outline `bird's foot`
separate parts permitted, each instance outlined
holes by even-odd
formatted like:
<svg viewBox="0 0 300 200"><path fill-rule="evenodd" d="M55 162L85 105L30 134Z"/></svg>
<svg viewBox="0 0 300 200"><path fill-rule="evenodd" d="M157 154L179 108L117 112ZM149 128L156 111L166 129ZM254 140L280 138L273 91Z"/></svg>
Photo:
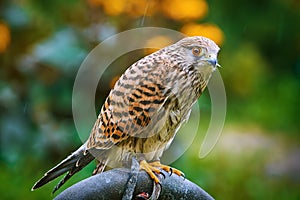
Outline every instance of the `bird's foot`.
<svg viewBox="0 0 300 200"><path fill-rule="evenodd" d="M179 170L166 165L161 164L159 161L156 161L148 164L152 165L150 166L156 167L165 171L171 174L170 175L170 177L173 173L178 175L179 176L185 177L184 173Z"/></svg>
<svg viewBox="0 0 300 200"><path fill-rule="evenodd" d="M179 170L166 165L161 164L159 161L155 161L155 162L148 163L144 160L143 159L140 163L140 169L144 170L147 172L151 179L153 179L155 183L160 183L160 182L156 174L162 174L164 177L164 174L160 171L163 170L167 172L170 173L170 177L173 173L176 174L185 178L185 177L184 173Z"/></svg>
<svg viewBox="0 0 300 200"><path fill-rule="evenodd" d="M140 168L141 170L145 170L147 172L151 179L153 179L156 184L161 182L159 180L157 176L156 174L155 176L155 172L157 174L161 174L161 170L156 166L152 166L152 163L148 163L144 160L143 159L140 163Z"/></svg>

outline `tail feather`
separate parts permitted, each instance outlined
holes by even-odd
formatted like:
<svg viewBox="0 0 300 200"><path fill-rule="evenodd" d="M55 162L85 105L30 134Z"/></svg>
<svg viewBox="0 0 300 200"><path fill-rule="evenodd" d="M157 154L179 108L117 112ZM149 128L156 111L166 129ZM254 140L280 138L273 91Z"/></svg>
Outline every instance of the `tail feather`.
<svg viewBox="0 0 300 200"><path fill-rule="evenodd" d="M58 165L51 169L47 172L45 174L40 180L36 182L32 188L32 190L34 190L42 186L58 177L66 172L68 172L66 175L58 184L54 189L53 193L57 190L72 176L79 171L93 160L94 160L94 158L92 154L85 150L85 145L83 145L76 151L69 156L58 164Z"/></svg>

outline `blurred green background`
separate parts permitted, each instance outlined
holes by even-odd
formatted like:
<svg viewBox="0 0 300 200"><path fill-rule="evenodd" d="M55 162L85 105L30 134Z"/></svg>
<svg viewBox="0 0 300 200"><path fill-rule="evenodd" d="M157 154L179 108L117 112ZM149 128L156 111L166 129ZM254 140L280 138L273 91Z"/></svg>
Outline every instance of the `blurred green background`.
<svg viewBox="0 0 300 200"><path fill-rule="evenodd" d="M217 199L300 199L300 105L300 2L296 0L242 0L212 1L198 0L71 0L61 1L15 0L11 1L5 0L0 2L0 192L0 199L49 199L55 197L50 194L57 180L34 192L30 192L31 187L38 178L81 144L73 123L71 106L73 85L77 71L86 55L98 44L106 38L119 32L133 28L147 26L163 27L183 32L188 35L204 35L216 41L221 47L219 63L224 67L220 69L225 85L228 103L227 117L222 135L213 151L204 159L199 159L198 154L200 145L208 125L210 116L210 103L207 91L200 100L201 118L199 133L188 151L171 165L185 172L186 177L199 185ZM117 77L133 62L147 52L140 51L116 61L118 67L110 67L102 78L96 97L98 110ZM71 179L64 188L90 175L95 164L92 164ZM167 42L167 38L150 38L148 42Z"/></svg>

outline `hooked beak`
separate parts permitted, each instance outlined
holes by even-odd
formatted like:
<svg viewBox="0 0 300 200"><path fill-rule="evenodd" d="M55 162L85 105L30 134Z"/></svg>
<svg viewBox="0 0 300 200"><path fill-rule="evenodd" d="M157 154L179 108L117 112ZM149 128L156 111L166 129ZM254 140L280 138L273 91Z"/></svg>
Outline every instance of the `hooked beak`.
<svg viewBox="0 0 300 200"><path fill-rule="evenodd" d="M218 65L217 58L211 58L207 60L206 61L215 67L221 67L221 66L219 63Z"/></svg>

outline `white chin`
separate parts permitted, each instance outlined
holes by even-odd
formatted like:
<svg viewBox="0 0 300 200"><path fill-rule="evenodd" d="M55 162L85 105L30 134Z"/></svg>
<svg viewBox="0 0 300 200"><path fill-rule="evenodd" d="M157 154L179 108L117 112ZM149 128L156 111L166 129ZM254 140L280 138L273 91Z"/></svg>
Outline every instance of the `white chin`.
<svg viewBox="0 0 300 200"><path fill-rule="evenodd" d="M214 72L216 70L216 66L213 66L212 68L212 72Z"/></svg>

